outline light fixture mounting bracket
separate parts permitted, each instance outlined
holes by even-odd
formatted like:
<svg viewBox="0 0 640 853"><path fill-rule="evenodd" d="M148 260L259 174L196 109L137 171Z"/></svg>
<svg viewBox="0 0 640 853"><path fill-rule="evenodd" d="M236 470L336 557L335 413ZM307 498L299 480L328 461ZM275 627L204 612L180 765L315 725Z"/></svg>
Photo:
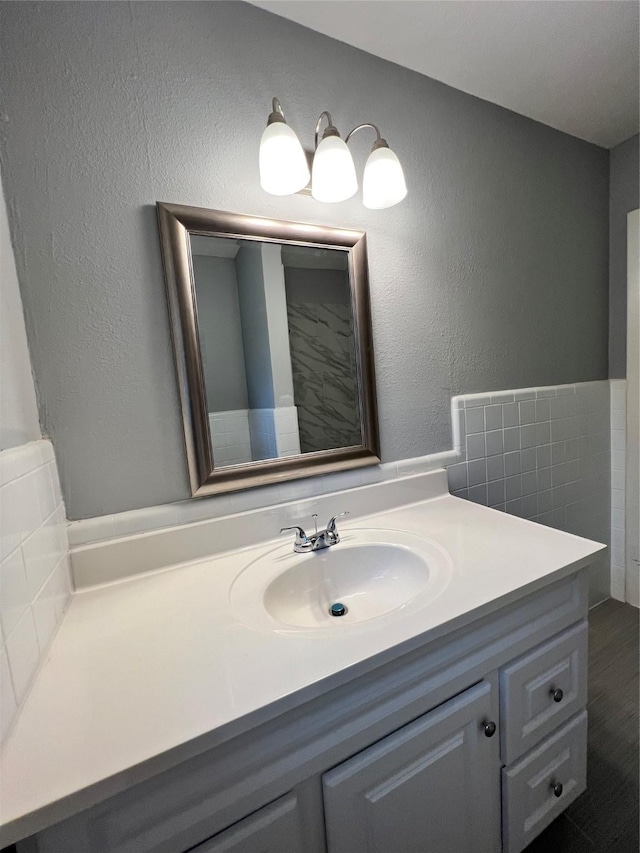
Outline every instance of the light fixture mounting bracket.
<svg viewBox="0 0 640 853"><path fill-rule="evenodd" d="M283 110L279 101L275 96L272 100L272 111L268 117L267 126L277 122L286 123L286 121Z"/></svg>

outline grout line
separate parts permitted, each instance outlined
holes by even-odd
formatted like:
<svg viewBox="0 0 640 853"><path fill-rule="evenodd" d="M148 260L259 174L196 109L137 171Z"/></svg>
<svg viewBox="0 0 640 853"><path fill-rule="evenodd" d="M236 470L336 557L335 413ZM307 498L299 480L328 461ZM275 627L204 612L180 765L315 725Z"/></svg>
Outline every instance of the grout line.
<svg viewBox="0 0 640 853"><path fill-rule="evenodd" d="M4 564L7 560L15 554L36 533L47 524L54 514L62 507L64 511L64 505L62 501L60 501L52 512L35 527L27 533L23 540L22 538L17 546L3 556L0 565ZM65 537L67 527L66 516L65 512Z"/></svg>
<svg viewBox="0 0 640 853"><path fill-rule="evenodd" d="M572 803L563 813L576 830L583 836L585 840L595 847L595 842L580 826L571 816L569 813Z"/></svg>

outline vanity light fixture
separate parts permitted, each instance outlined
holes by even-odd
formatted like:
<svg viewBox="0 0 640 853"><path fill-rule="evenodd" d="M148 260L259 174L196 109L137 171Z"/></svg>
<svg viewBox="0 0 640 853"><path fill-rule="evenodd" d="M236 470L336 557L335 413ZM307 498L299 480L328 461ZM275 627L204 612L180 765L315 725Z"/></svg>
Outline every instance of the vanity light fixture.
<svg viewBox="0 0 640 853"><path fill-rule="evenodd" d="M279 99L273 98L273 107L261 140L259 157L260 177L261 186L266 191L275 195L287 195L296 193L308 184L310 174L305 153L295 133L286 123Z"/></svg>
<svg viewBox="0 0 640 853"><path fill-rule="evenodd" d="M315 143L311 175L311 193L316 200L331 203L347 200L357 192L358 186L354 162L348 147L349 140L358 131L369 127L376 132L376 139L365 166L363 181L363 205L371 209L383 209L393 206L406 197L407 190L403 169L397 157L382 137L376 125L369 123L358 125L342 140L329 112L323 111L317 121L315 131ZM273 97L273 107L261 141L259 158L261 187L267 192L277 195L293 194L303 189L309 181L309 172L305 153L295 133L286 123L283 111L278 99ZM319 142L319 133L324 118L328 124Z"/></svg>

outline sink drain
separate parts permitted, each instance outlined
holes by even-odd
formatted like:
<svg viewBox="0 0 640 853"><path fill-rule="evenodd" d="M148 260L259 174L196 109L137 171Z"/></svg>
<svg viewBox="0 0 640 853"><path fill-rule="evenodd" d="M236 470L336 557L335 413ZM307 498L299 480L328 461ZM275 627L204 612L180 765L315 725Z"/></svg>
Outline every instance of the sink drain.
<svg viewBox="0 0 640 853"><path fill-rule="evenodd" d="M344 616L348 612L347 607L343 604L338 602L331 605L329 612L331 616L337 617Z"/></svg>

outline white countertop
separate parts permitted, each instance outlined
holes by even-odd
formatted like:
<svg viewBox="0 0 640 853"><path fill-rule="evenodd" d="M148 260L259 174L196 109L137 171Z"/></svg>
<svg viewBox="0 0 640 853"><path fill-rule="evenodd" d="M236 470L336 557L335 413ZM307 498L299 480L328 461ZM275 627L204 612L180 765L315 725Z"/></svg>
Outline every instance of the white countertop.
<svg viewBox="0 0 640 853"><path fill-rule="evenodd" d="M404 530L426 537L449 552L453 569L450 582L434 603L412 611L400 611L320 638L298 633L265 632L238 622L229 605L229 589L234 578L251 561L274 547L275 541L77 592L43 667L0 757L0 796L2 825L0 846L30 834L172 766L415 647L470 622L584 566L605 546L445 495L340 525L341 532L365 528Z"/></svg>

